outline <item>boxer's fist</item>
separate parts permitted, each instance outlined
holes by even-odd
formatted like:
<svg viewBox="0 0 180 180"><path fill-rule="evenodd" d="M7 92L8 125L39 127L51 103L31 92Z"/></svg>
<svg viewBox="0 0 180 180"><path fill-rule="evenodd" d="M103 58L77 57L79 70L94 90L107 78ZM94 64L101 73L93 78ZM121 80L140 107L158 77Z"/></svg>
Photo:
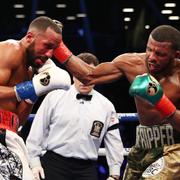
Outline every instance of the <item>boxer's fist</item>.
<svg viewBox="0 0 180 180"><path fill-rule="evenodd" d="M49 58L44 64L43 66L38 69L37 70L38 73L40 73L47 70L48 69L56 66L54 62ZM31 96L31 98L27 99L25 99L25 102L29 104L33 104L37 101L38 97L36 96ZM29 78L30 79L33 77Z"/></svg>
<svg viewBox="0 0 180 180"><path fill-rule="evenodd" d="M56 66L55 67L49 68L33 77L32 82L33 86L34 84L34 89L37 96L40 96L46 93L55 89L65 89L65 90L69 89L69 88L71 84L71 80L69 74L64 70Z"/></svg>
<svg viewBox="0 0 180 180"><path fill-rule="evenodd" d="M66 46L63 42L62 40L61 42L58 47L58 49L57 47L54 51L54 55L61 64L65 63L72 55L72 53Z"/></svg>
<svg viewBox="0 0 180 180"><path fill-rule="evenodd" d="M65 90L69 89L69 88L71 84L71 80L69 74L64 70L56 66L54 66L52 67L46 68L46 69L42 71L38 74L33 77L32 81L26 81L18 84L14 87L17 99L20 100L22 100L29 99L33 101L37 99L37 97L45 94L53 90L58 89L65 89Z"/></svg>
<svg viewBox="0 0 180 180"><path fill-rule="evenodd" d="M155 106L156 110L157 109L166 117L171 115L175 112L176 108L172 103L165 95L159 83L154 77L149 75L150 74L142 74L144 75L140 75L136 76L136 77L132 83L130 88L129 91L130 95L135 96L139 96L146 100Z"/></svg>
<svg viewBox="0 0 180 180"><path fill-rule="evenodd" d="M147 74L142 74L144 75L140 75L136 76L136 77L132 83L130 88L129 91L130 95L135 96L139 96L149 101L150 103L155 104L162 98L163 94L162 87L161 89L160 85L156 79L151 76Z"/></svg>

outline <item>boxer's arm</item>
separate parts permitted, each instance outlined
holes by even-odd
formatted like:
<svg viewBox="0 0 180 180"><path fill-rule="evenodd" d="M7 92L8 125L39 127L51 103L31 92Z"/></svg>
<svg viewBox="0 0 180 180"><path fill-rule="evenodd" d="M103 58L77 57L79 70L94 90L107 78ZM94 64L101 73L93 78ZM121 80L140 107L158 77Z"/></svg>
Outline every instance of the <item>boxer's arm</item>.
<svg viewBox="0 0 180 180"><path fill-rule="evenodd" d="M89 65L76 56L72 55L68 60L68 61L64 63L65 66L70 73L84 83L90 82L89 81L93 78L89 75L91 75L93 71L93 67Z"/></svg>
<svg viewBox="0 0 180 180"><path fill-rule="evenodd" d="M117 69L116 63L110 62L104 62L106 63L102 63L97 66L93 69L91 74L89 75L90 79L90 81L86 84L98 84L109 83L117 80L121 77L123 76L123 72L118 68Z"/></svg>
<svg viewBox="0 0 180 180"><path fill-rule="evenodd" d="M122 77L122 76L126 75L130 76L135 74L133 73L136 72L140 65L144 63L144 58L143 60L144 53L141 54L137 53L124 53L126 54L122 54L116 57L110 62L106 62L102 63L95 67L89 76L91 77L91 82L90 80L89 84L96 84L107 83L115 81Z"/></svg>
<svg viewBox="0 0 180 180"><path fill-rule="evenodd" d="M14 88L12 87L4 86L0 86L0 100L10 99L11 100L17 100L16 95L14 91Z"/></svg>
<svg viewBox="0 0 180 180"><path fill-rule="evenodd" d="M24 101L21 101L17 107L16 110L16 114L18 115L19 119L20 126L23 126L26 122L30 113L32 112L33 104L28 103Z"/></svg>
<svg viewBox="0 0 180 180"><path fill-rule="evenodd" d="M17 114L19 119L20 125L23 125L28 117L32 110L33 105L31 104L29 104L23 101L19 102L21 103L18 103L16 110L16 114ZM14 91L14 87L2 86L0 86L0 99L5 99L13 101L17 101L17 99ZM1 84L7 84L11 75L11 70L7 68L1 68L0 74L0 78Z"/></svg>
<svg viewBox="0 0 180 180"><path fill-rule="evenodd" d="M3 99L3 100L8 99L14 100L14 101L16 100L16 96L14 90L14 88L13 87L9 87L5 85L8 84L9 80L10 80L11 74L12 72L10 68L4 68L0 67L0 86L1 84L0 89L0 100Z"/></svg>
<svg viewBox="0 0 180 180"><path fill-rule="evenodd" d="M144 53L126 53L118 56L111 61L113 62L108 62L102 63L97 66L94 68L88 65L77 57L73 55L71 51L67 48L63 42L62 42L58 48L54 50L54 55L59 62L65 65L69 72L70 72L77 78L81 81L86 84L98 84L107 83L115 81L125 74L125 73L131 76L132 72L134 76L134 73L140 64L144 64Z"/></svg>
<svg viewBox="0 0 180 180"><path fill-rule="evenodd" d="M65 65L69 72L71 72L73 75L74 76L84 83L88 85L93 84L99 84L108 83L114 81L115 81L120 78L123 74L116 66L115 63L110 62L102 63L95 67L90 66L76 56L72 56L65 64Z"/></svg>
<svg viewBox="0 0 180 180"><path fill-rule="evenodd" d="M176 130L180 132L180 110L176 109L176 110L173 116L169 118L169 122Z"/></svg>
<svg viewBox="0 0 180 180"><path fill-rule="evenodd" d="M54 51L54 55L59 62L64 64L68 70L70 72L77 78L81 81L86 84L98 84L111 82L116 80L123 74L121 70L115 65L117 64L116 62L110 63L111 62L102 63L94 68L93 68L89 65L83 61L79 58L73 55L71 51L65 46L63 42L62 41L58 48Z"/></svg>
<svg viewBox="0 0 180 180"><path fill-rule="evenodd" d="M88 84L99 84L112 82L117 80L123 76L127 75L130 76L134 76L134 72L137 72L137 70L141 64L144 64L144 53L124 53L126 54L122 54L114 58L111 62L107 62L101 63L93 69L93 70L89 76L92 78Z"/></svg>

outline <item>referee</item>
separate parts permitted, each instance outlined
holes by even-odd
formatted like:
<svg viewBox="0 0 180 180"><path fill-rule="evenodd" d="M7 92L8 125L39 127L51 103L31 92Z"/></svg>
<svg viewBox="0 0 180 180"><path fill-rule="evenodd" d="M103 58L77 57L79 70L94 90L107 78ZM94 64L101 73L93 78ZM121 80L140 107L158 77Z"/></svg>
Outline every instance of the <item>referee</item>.
<svg viewBox="0 0 180 180"><path fill-rule="evenodd" d="M121 166L123 161L123 146L117 124L119 123L113 104L105 97L95 90L93 85L87 86L83 84L73 76L74 85L73 83L68 91L62 90L55 90L47 95L40 106L33 121L30 132L27 138L26 144L30 158L30 162L33 173L36 179L43 179L50 180L54 179L61 180L98 180L97 171L97 167L98 151L103 139L105 144L107 162L109 167L109 179L119 179ZM87 63L95 67L98 63L98 59L93 54L87 53L80 53L78 56Z"/></svg>

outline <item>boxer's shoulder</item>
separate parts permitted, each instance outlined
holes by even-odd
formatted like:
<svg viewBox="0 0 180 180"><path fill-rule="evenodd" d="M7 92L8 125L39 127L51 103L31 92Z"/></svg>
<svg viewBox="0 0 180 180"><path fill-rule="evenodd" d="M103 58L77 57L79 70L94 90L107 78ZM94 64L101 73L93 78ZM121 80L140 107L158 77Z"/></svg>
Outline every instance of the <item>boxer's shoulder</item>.
<svg viewBox="0 0 180 180"><path fill-rule="evenodd" d="M118 56L113 60L114 62L117 61L127 61L125 62L130 61L135 61L133 62L138 61L144 61L145 57L145 53L125 53L123 54L122 54Z"/></svg>
<svg viewBox="0 0 180 180"><path fill-rule="evenodd" d="M15 40L11 39L8 40L0 42L0 52L1 64L4 68L4 65L6 65L10 68L15 68L19 66L22 62L24 58L24 49L21 44L20 41Z"/></svg>
<svg viewBox="0 0 180 180"><path fill-rule="evenodd" d="M18 52L19 55L21 51L22 53L24 49L20 41L11 39L9 39L1 42L0 43L0 50L3 51L5 50L6 53L4 54L7 54L11 52L12 53Z"/></svg>
<svg viewBox="0 0 180 180"><path fill-rule="evenodd" d="M0 44L1 46L5 46L8 47L6 46L10 47L14 47L12 48L16 47L16 48L20 47L20 45L19 41L12 39L7 39L9 40L1 41Z"/></svg>
<svg viewBox="0 0 180 180"><path fill-rule="evenodd" d="M113 64L114 62L116 66L122 69L124 70L122 71L127 71L127 69L139 69L139 67L145 67L145 54L143 53L124 53L126 54L122 54L116 57L113 61Z"/></svg>

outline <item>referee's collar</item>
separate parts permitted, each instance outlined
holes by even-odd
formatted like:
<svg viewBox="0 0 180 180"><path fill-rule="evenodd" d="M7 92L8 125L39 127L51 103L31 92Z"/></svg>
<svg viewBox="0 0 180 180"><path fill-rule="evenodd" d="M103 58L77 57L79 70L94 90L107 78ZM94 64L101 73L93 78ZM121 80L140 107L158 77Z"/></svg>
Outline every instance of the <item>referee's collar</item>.
<svg viewBox="0 0 180 180"><path fill-rule="evenodd" d="M80 97L84 97L83 96L85 97L86 95L89 99L90 97L90 101L91 99L94 94L94 89L91 90L87 95L83 94L80 93L76 88L74 84L72 86L73 91L75 92L76 96L74 97L78 99L79 98L80 99L84 99ZM80 94L81 95L78 95L76 94ZM76 97L77 96L79 97Z"/></svg>

